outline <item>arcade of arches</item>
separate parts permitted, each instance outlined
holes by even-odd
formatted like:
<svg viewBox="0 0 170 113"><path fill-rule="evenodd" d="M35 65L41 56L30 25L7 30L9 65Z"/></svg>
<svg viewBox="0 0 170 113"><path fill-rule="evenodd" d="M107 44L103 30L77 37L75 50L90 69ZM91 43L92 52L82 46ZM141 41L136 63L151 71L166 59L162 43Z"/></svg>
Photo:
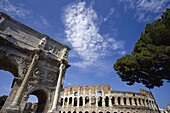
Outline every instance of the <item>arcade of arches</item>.
<svg viewBox="0 0 170 113"><path fill-rule="evenodd" d="M139 93L133 92L115 91L111 90L111 89L110 85L82 85L84 86L79 86L65 87L63 91L61 93L60 101L60 105L59 109L61 113L158 113L157 106L157 105L151 92L148 91L141 88Z"/></svg>

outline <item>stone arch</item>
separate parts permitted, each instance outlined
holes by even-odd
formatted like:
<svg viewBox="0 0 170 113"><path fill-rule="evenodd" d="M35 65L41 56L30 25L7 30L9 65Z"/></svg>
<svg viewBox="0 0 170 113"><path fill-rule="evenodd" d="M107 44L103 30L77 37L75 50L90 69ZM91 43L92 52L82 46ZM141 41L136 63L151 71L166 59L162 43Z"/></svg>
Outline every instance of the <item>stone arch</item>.
<svg viewBox="0 0 170 113"><path fill-rule="evenodd" d="M75 113L76 113L76 111L72 112Z"/></svg>
<svg viewBox="0 0 170 113"><path fill-rule="evenodd" d="M0 56L0 70L3 70L11 72L14 76L14 77L18 77L19 76L18 71L18 64L16 62L15 63L13 59L12 61L9 57L5 56Z"/></svg>
<svg viewBox="0 0 170 113"><path fill-rule="evenodd" d="M98 97L98 105L99 107L102 106L102 97Z"/></svg>
<svg viewBox="0 0 170 113"><path fill-rule="evenodd" d="M77 106L77 97L75 97L74 100L74 106Z"/></svg>
<svg viewBox="0 0 170 113"><path fill-rule="evenodd" d="M63 98L61 98L60 106L63 106Z"/></svg>
<svg viewBox="0 0 170 113"><path fill-rule="evenodd" d="M92 113L96 113L94 110Z"/></svg>
<svg viewBox="0 0 170 113"><path fill-rule="evenodd" d="M107 95L105 98L105 106L108 107L109 107L109 97Z"/></svg>
<svg viewBox="0 0 170 113"><path fill-rule="evenodd" d="M85 113L89 113L87 110Z"/></svg>
<svg viewBox="0 0 170 113"><path fill-rule="evenodd" d="M91 105L95 105L96 103L96 98L97 97L93 96L91 98Z"/></svg>
<svg viewBox="0 0 170 113"><path fill-rule="evenodd" d="M111 99L112 105L115 104L115 97L112 96Z"/></svg>
<svg viewBox="0 0 170 113"><path fill-rule="evenodd" d="M79 113L82 113L82 111L79 111Z"/></svg>
<svg viewBox="0 0 170 113"><path fill-rule="evenodd" d="M69 100L69 105L73 104L72 103L72 97L70 97Z"/></svg>
<svg viewBox="0 0 170 113"><path fill-rule="evenodd" d="M85 98L85 104L86 106L88 102L89 104L89 97L87 95Z"/></svg>
<svg viewBox="0 0 170 113"><path fill-rule="evenodd" d="M121 97L118 97L118 105L122 104L121 103Z"/></svg>
<svg viewBox="0 0 170 113"><path fill-rule="evenodd" d="M83 106L83 98L81 96L79 99L79 106Z"/></svg>
<svg viewBox="0 0 170 113"><path fill-rule="evenodd" d="M35 95L38 99L38 107L36 112L39 113L45 112L44 111L46 106L47 98L48 97L47 92L43 89L35 89L37 90L34 90L28 94L31 95Z"/></svg>
<svg viewBox="0 0 170 113"><path fill-rule="evenodd" d="M131 106L132 104L132 98L129 98L129 102Z"/></svg>
<svg viewBox="0 0 170 113"><path fill-rule="evenodd" d="M125 106L127 104L126 99L127 101L126 97L123 98L124 104Z"/></svg>

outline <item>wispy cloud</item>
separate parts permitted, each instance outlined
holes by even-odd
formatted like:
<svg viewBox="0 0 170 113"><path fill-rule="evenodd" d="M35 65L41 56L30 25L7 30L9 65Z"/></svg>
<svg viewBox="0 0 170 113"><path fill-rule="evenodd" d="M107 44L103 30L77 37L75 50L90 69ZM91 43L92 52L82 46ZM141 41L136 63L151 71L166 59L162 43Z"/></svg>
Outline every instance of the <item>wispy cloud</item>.
<svg viewBox="0 0 170 113"><path fill-rule="evenodd" d="M82 60L78 62L72 62L72 65L79 66L77 67L85 68L90 65L92 65L94 61L105 56L111 55L111 53L110 51L121 49L124 47L124 42L122 41L117 41L113 38L109 37L105 37L100 34L99 32L99 28L97 24L98 16L94 9L93 10L92 5L87 5L86 2L81 2L73 4L67 6L65 10L65 12L64 19L65 19L64 23L66 28L65 32L67 37L67 41L69 41L74 50L75 51L76 51ZM113 9L112 9L109 15L111 15L114 11Z"/></svg>
<svg viewBox="0 0 170 113"><path fill-rule="evenodd" d="M115 8L111 8L109 13L103 20L103 21L107 21L111 15L115 12Z"/></svg>
<svg viewBox="0 0 170 113"><path fill-rule="evenodd" d="M7 13L11 16L16 16L24 18L26 17L26 15L30 13L28 10L24 9L22 5L20 4L15 4L14 2L7 0L0 0L0 10L1 10L6 13Z"/></svg>
<svg viewBox="0 0 170 113"><path fill-rule="evenodd" d="M118 0L121 2L126 2L126 9L134 9L136 10L136 14L134 15L137 19L138 22L142 22L149 21L149 20L154 18L155 17L151 17L150 14L150 13L155 14L161 15L159 14L162 13L165 9L169 7L169 2L170 4L169 0Z"/></svg>

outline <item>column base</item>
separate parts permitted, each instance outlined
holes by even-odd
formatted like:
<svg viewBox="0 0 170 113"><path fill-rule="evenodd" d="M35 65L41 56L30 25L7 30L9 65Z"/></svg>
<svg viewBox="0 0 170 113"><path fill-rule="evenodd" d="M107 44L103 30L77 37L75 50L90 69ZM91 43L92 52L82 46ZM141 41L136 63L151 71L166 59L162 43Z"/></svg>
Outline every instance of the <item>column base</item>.
<svg viewBox="0 0 170 113"><path fill-rule="evenodd" d="M20 108L20 106L16 105L11 105L7 108L6 109L7 113L21 113Z"/></svg>

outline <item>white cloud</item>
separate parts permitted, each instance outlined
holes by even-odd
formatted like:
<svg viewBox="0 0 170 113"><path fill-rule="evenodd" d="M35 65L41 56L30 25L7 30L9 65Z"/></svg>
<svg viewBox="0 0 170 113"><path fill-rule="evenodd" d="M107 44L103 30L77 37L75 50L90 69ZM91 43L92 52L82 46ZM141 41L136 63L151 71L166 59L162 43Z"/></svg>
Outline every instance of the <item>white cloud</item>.
<svg viewBox="0 0 170 113"><path fill-rule="evenodd" d="M23 7L18 4L16 5L17 4L13 4L15 3L8 0L0 0L0 9L6 13L7 13L11 16L16 16L25 18L27 14L31 13L27 10L23 8Z"/></svg>
<svg viewBox="0 0 170 113"><path fill-rule="evenodd" d="M104 19L103 21L107 21L110 17L115 11L115 8L111 8L111 9L109 13Z"/></svg>
<svg viewBox="0 0 170 113"><path fill-rule="evenodd" d="M151 18L150 13L155 14L161 15L159 14L162 13L165 9L169 7L168 4L169 6L169 0L137 0L139 1L133 0L120 0L118 1L129 3L124 7L128 8L137 10L136 11L135 17L137 17L137 21L142 22L142 21L146 22L144 21L150 21L148 20L152 19L152 16Z"/></svg>
<svg viewBox="0 0 170 113"><path fill-rule="evenodd" d="M66 7L65 11L64 20L65 20L64 23L66 28L65 32L67 36L67 41L69 41L74 50L75 51L76 51L82 60L83 61L76 62L72 62L71 64L82 68L86 68L87 66L91 65L98 59L102 57L110 55L111 53L108 52L115 50L124 48L124 43L121 41L117 41L113 38L106 37L102 36L99 32L99 27L98 27L96 22L98 19L98 17L95 11L96 10L93 10L91 5L87 6L86 2L80 2L77 4L72 4ZM111 15L114 11L114 9L111 9L111 12L108 14Z"/></svg>

